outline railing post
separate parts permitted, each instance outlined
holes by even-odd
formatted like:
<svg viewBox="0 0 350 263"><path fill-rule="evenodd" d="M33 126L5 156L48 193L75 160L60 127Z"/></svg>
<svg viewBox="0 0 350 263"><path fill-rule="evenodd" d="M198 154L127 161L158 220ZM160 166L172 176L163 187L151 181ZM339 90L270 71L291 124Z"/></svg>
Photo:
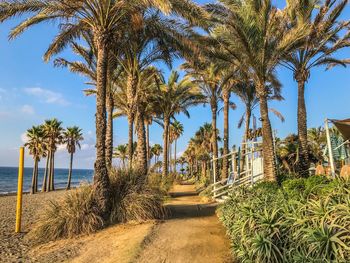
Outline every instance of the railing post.
<svg viewBox="0 0 350 263"><path fill-rule="evenodd" d="M251 184L254 185L254 168L253 170L254 162L254 151L255 151L254 147L254 143L252 144L251 153Z"/></svg>
<svg viewBox="0 0 350 263"><path fill-rule="evenodd" d="M326 119L325 122L326 135L327 139L327 143L329 154L329 160L331 168L331 174L334 179L335 177L335 166L334 162L333 151L332 147L330 134L329 130L328 119Z"/></svg>

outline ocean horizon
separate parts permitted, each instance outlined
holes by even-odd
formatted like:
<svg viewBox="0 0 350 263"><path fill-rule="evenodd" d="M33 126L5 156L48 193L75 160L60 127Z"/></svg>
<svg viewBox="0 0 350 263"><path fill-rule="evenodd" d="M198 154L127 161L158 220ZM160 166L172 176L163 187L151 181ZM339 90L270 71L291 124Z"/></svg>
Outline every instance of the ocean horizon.
<svg viewBox="0 0 350 263"><path fill-rule="evenodd" d="M0 167L0 195L15 193L17 192L18 176L18 167ZM72 169L72 175L71 186L74 187L84 182L92 183L93 175L93 169ZM69 169L63 168L55 168L55 189L63 189L67 186L68 175ZM23 192L29 192L31 187L33 167L25 167L24 169L23 188ZM42 186L43 176L46 168L39 168L38 181L38 190L40 191Z"/></svg>

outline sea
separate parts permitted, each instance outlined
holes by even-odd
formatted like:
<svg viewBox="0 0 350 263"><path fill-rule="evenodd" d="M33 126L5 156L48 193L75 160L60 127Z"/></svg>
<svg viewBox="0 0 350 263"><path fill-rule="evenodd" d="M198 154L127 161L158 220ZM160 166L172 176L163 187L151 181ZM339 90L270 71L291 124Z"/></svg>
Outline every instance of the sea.
<svg viewBox="0 0 350 263"><path fill-rule="evenodd" d="M0 167L0 195L15 193L17 192L18 176L18 167ZM77 169L72 169L72 176L71 187L79 186L79 184L84 183L91 183L93 178L93 170ZM67 186L68 173L69 169L55 169L55 178L54 176L55 184L55 189L63 189ZM24 168L23 188L23 192L29 192L31 185L33 168ZM38 183L38 189L41 189L45 168L39 168Z"/></svg>

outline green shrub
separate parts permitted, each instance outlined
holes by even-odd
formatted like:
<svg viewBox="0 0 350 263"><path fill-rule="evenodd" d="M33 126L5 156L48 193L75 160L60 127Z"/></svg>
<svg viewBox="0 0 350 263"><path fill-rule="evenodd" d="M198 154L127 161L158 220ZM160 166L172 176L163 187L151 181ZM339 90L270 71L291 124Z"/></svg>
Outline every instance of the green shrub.
<svg viewBox="0 0 350 263"><path fill-rule="evenodd" d="M111 170L110 175L112 208L109 222L104 222L96 210L94 190L90 185L84 185L76 189L67 192L61 200L51 202L43 209L42 213L28 236L28 238L37 243L64 238L69 238L83 234L89 234L106 227L107 224L132 221L143 221L153 219L159 219L165 216L166 212L162 205L163 199L163 193L157 188L152 187L141 173L137 171L121 170Z"/></svg>
<svg viewBox="0 0 350 263"><path fill-rule="evenodd" d="M219 208L219 215L231 239L233 253L239 262L346 262L350 262L350 182L338 179L330 182L327 178L318 178L313 177L303 180L296 179L285 181L282 188L278 188L274 184L266 183L260 184L252 188L241 188L231 194L230 199Z"/></svg>

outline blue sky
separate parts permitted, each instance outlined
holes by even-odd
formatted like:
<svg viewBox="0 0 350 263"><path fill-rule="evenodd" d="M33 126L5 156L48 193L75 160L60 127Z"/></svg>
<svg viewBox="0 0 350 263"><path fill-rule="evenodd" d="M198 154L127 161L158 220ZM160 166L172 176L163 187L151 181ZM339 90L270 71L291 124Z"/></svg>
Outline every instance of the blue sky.
<svg viewBox="0 0 350 263"><path fill-rule="evenodd" d="M94 147L94 138L95 128L94 124L95 102L94 97L85 97L82 92L85 87L85 79L66 70L54 68L51 63L44 63L42 57L51 40L55 35L55 25L51 24L41 25L34 27L15 40L10 42L6 39L8 32L19 20L13 20L0 25L0 166L16 166L18 158L18 147L23 144L25 130L34 125L40 124L43 120L55 117L63 121L64 126L78 125L83 129L85 140L81 151L77 153L75 161L75 168L92 168L95 154ZM325 117L342 119L350 117L350 69L336 68L326 72L320 68L312 71L311 80L307 83L306 98L308 114L308 123L310 127L322 125ZM293 80L291 73L285 69L278 69L279 80L283 83L283 94L285 101L271 103L271 107L278 109L286 117L286 122L282 123L275 117L271 116L272 125L280 138L296 131L296 111L297 99L296 84ZM180 153L184 150L189 139L202 123L210 122L210 107L199 106L190 110L191 120L183 116L177 118L184 124L185 130L184 136L179 140L178 152ZM238 105L237 110L230 112L230 144L239 144L242 137L242 130L237 129L237 123L244 110L243 106L235 96L231 99ZM115 143L119 144L127 142L127 124L125 119L115 120ZM162 129L156 123L150 129L152 143L162 143ZM63 147L57 153L57 167L63 168L68 167L68 155ZM342 19L350 19L350 9L348 5ZM218 128L222 131L223 125L221 113L218 118ZM350 48L338 55L350 58ZM32 166L32 159L26 155L25 165ZM284 1L278 0L277 5L283 8ZM62 56L71 57L70 52L66 51ZM179 61L174 66L176 70L181 61ZM206 4L209 1L198 1ZM165 67L164 72L169 71Z"/></svg>

